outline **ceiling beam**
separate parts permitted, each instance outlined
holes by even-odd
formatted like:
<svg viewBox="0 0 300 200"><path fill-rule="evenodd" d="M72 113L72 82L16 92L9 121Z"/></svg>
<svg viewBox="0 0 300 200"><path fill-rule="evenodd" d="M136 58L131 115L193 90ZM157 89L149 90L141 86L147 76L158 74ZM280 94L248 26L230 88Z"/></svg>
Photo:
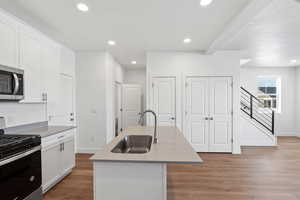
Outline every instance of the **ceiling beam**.
<svg viewBox="0 0 300 200"><path fill-rule="evenodd" d="M263 9L270 5L273 0L252 0L237 16L233 18L233 19L225 28L222 32L212 43L206 52L208 54L214 53L214 52L218 50L222 50L223 47L235 38L243 29L245 27L251 22L254 17L261 13Z"/></svg>

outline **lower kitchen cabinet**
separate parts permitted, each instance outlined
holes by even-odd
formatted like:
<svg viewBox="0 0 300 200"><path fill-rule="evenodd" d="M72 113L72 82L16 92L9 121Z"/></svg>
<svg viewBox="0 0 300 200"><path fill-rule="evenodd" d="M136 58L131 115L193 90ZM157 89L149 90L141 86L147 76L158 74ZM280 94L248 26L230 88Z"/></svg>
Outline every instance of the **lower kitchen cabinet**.
<svg viewBox="0 0 300 200"><path fill-rule="evenodd" d="M75 129L68 131L51 136L42 139L42 184L43 192L45 193L72 171L75 166L75 150L74 145L75 145L74 141Z"/></svg>

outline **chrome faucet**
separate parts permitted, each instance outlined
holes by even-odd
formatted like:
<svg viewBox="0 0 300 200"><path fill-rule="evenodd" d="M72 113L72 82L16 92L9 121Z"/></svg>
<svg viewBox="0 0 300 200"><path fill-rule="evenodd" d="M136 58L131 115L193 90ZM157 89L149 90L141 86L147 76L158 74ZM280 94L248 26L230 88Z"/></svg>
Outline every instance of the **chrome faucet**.
<svg viewBox="0 0 300 200"><path fill-rule="evenodd" d="M152 110L145 110L142 114L141 112L141 116L139 120L139 124L142 124L143 119L146 113L152 113L154 117L155 122L154 127L154 139L153 143L156 144L158 140L157 137L157 117L156 113Z"/></svg>

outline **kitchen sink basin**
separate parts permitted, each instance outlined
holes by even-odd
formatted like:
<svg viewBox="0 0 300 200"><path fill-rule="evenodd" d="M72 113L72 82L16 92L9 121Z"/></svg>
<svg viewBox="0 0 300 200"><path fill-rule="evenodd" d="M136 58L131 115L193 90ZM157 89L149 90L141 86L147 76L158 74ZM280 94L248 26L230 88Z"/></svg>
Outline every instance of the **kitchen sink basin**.
<svg viewBox="0 0 300 200"><path fill-rule="evenodd" d="M146 135L129 135L127 136L126 136L113 148L111 152L115 153L119 153L138 154L142 154L147 153L150 151L152 142L152 136Z"/></svg>

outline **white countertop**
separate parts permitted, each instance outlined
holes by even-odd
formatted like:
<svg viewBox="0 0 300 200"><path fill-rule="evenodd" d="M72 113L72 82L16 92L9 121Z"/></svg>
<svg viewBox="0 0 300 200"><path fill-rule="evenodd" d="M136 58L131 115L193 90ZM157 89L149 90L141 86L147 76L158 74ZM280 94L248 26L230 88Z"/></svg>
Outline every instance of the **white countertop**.
<svg viewBox="0 0 300 200"><path fill-rule="evenodd" d="M63 132L69 130L76 128L73 126L47 126L43 127L35 128L31 130L22 131L22 130L14 132L16 133L12 133L10 134L23 135L38 135L42 137L42 138L46 137Z"/></svg>
<svg viewBox="0 0 300 200"><path fill-rule="evenodd" d="M199 155L196 153L180 131L175 127L158 127L158 143L151 146L150 152L143 154L132 154L112 153L111 151L115 146L124 136L129 135L153 135L153 128L149 127L132 127L125 130L122 134L115 138L100 151L93 155L90 159L95 162L105 162L109 161L114 162L138 162L161 163L188 163L195 164L203 162Z"/></svg>

